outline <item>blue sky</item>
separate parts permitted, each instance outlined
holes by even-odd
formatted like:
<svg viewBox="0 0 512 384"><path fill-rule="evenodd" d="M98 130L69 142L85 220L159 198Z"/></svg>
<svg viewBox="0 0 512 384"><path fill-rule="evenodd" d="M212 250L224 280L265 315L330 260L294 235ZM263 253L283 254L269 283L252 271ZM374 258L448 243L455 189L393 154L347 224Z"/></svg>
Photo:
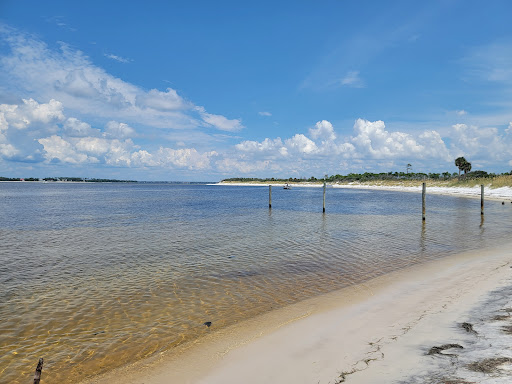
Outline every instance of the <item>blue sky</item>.
<svg viewBox="0 0 512 384"><path fill-rule="evenodd" d="M410 162L416 172L455 172L454 159L463 154L475 168L499 173L512 170L512 4L508 1L289 1L99 2L0 0L0 176L26 177L69 176L127 178L141 180L219 180L226 177L306 177L340 173L402 171Z"/></svg>

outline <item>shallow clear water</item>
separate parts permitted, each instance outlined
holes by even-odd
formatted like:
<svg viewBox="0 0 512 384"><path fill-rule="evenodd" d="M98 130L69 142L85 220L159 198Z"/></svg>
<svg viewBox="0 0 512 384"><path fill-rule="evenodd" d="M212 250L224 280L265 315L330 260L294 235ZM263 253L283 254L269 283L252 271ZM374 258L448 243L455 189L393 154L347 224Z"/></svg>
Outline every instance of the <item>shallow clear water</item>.
<svg viewBox="0 0 512 384"><path fill-rule="evenodd" d="M485 221L480 217L480 200L427 195L427 222L421 222L421 194L333 189L327 189L327 214L322 214L322 188L273 189L273 210L268 210L268 187L225 187L201 185L52 183L0 183L0 383L26 383L32 376L40 356L46 358L42 378L53 383L76 383L75 377L93 375L176 346L205 334L273 309L368 279L409 265L466 250L503 243L512 232L512 204L486 201ZM202 324L206 321L213 322L209 329Z"/></svg>

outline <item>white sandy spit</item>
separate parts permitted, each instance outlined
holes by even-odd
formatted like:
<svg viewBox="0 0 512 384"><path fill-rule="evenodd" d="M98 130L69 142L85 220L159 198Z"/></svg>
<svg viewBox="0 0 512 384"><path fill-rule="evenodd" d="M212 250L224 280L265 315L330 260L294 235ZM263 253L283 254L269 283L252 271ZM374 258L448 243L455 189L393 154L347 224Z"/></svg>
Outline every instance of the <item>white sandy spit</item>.
<svg viewBox="0 0 512 384"><path fill-rule="evenodd" d="M348 184L328 184L329 188L355 189L392 191L403 192L412 192L421 193L423 187L419 186L388 186L372 185L356 183ZM480 186L470 187L443 187L427 186L427 193L467 197L480 198L481 192ZM484 189L484 197L495 200L503 199L508 200L512 200L512 187L491 188L487 186ZM220 183L210 185L227 186L237 186L268 187L268 184L258 183ZM298 184L290 183L292 188L311 187L321 188L324 185L317 183L302 183ZM286 183L272 184L273 187L283 187Z"/></svg>
<svg viewBox="0 0 512 384"><path fill-rule="evenodd" d="M427 186L427 193L447 195L453 195L467 197L480 197L481 193L481 189L480 186L470 187L443 187ZM355 183L353 184L343 184L333 185L334 188L357 189L384 190L388 191L409 192L422 192L422 186L413 186L409 187L405 186L383 186L359 184ZM505 199L509 200L512 199L512 188L508 187L495 188L485 187L484 190L484 197L495 199Z"/></svg>

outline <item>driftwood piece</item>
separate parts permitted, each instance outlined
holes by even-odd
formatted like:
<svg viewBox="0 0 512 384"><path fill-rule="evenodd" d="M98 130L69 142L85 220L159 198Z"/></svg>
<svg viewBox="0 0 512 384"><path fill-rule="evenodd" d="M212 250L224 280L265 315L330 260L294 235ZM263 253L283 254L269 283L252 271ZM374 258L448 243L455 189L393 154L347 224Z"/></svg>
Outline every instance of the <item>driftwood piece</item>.
<svg viewBox="0 0 512 384"><path fill-rule="evenodd" d="M44 362L43 358L40 358L35 372L34 379L34 384L40 384L41 375L43 367L43 362Z"/></svg>
<svg viewBox="0 0 512 384"><path fill-rule="evenodd" d="M463 349L462 345L456 344L445 344L441 346L435 346L431 348L427 354L428 355L435 355L437 354L447 356L454 356L454 354L443 353L441 352L447 349L456 348Z"/></svg>

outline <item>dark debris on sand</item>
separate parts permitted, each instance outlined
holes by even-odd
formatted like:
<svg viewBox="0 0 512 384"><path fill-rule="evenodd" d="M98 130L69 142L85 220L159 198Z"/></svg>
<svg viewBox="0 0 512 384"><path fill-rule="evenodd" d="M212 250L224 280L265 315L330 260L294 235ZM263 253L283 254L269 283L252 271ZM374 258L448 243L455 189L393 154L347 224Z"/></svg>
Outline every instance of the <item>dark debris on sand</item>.
<svg viewBox="0 0 512 384"><path fill-rule="evenodd" d="M462 324L461 322L461 328L465 329L468 333L470 333L477 334L477 333L474 329L472 324L467 322L463 322Z"/></svg>
<svg viewBox="0 0 512 384"><path fill-rule="evenodd" d="M411 375L397 383L402 384L468 384L481 383L508 384L512 383L512 276L507 283L488 293L485 298L468 313L465 322L456 323L458 332L454 332L452 341L460 344L447 344L431 347L425 355L438 356L440 357L425 363L425 370L420 373ZM449 348L461 348L461 343L465 347L456 351ZM447 359L439 356L449 356Z"/></svg>
<svg viewBox="0 0 512 384"><path fill-rule="evenodd" d="M437 354L449 356L453 355L454 354L441 353L445 350L454 348L463 349L463 346L462 346L458 344L443 344L445 345L431 347L427 355L433 355Z"/></svg>
<svg viewBox="0 0 512 384"><path fill-rule="evenodd" d="M497 358L490 358L475 362L467 365L467 368L472 371L486 373L486 374L493 373L499 371L499 366L508 363L512 363L512 358L504 357L499 357Z"/></svg>

